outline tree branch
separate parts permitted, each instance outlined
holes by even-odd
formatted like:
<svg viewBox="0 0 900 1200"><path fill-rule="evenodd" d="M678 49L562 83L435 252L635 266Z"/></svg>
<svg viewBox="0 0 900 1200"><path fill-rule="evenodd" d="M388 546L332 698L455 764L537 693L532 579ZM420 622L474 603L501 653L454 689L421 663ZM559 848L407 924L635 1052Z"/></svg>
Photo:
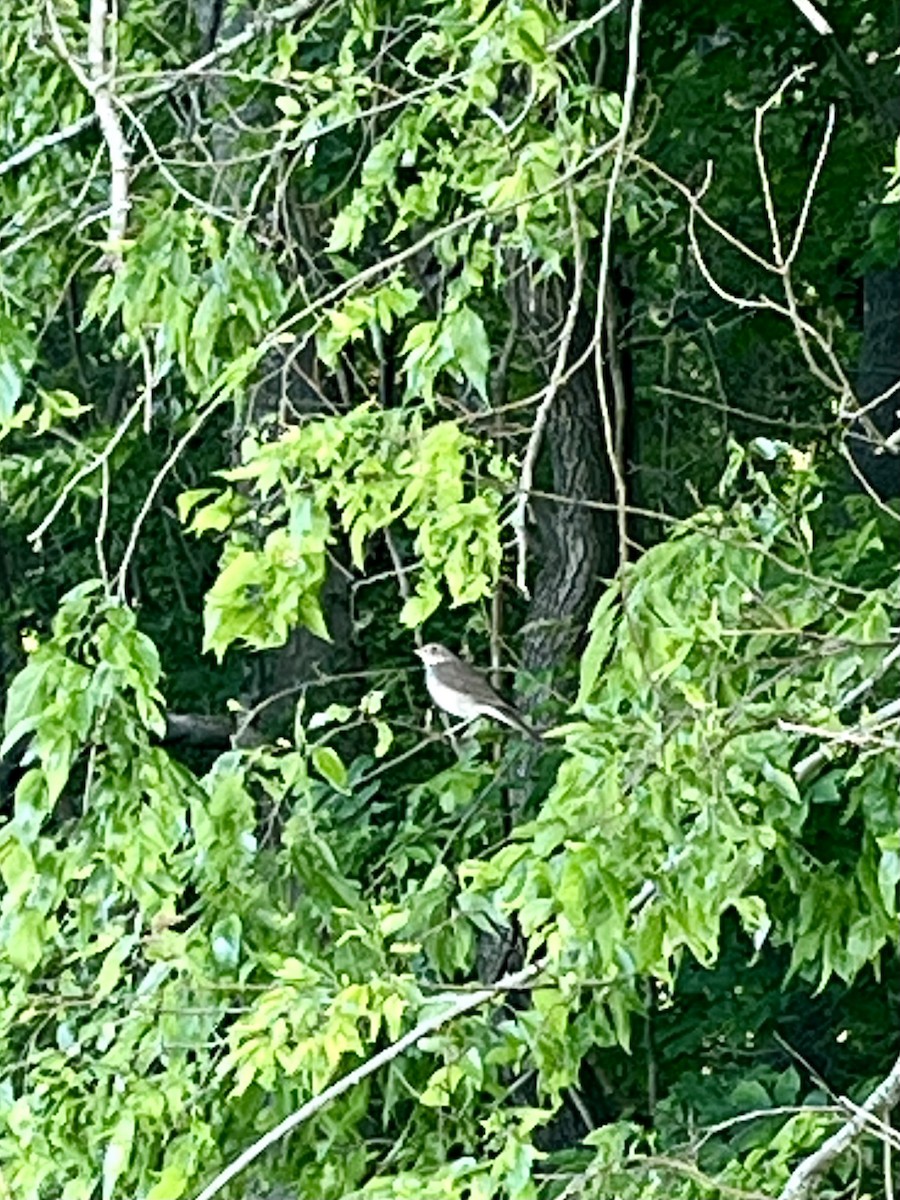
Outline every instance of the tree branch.
<svg viewBox="0 0 900 1200"><path fill-rule="evenodd" d="M875 672L849 691L837 707L838 713L864 696L900 658L900 644L897 644L884 658ZM806 782L822 764L828 761L830 754L830 747L826 745L821 747L798 762L794 768L794 776L798 783ZM869 715L861 724L861 729L866 730L895 715L897 702L893 701Z"/></svg>
<svg viewBox="0 0 900 1200"><path fill-rule="evenodd" d="M130 204L129 193L129 147L113 103L111 81L106 68L106 26L108 15L107 0L91 0L87 47L87 71L70 49L58 21L52 0L46 0L45 8L53 46L79 83L91 97L110 160L110 185L107 236L109 247L108 263L118 270L122 266L121 245L125 237Z"/></svg>
<svg viewBox="0 0 900 1200"><path fill-rule="evenodd" d="M583 289L584 258L578 221L579 217L571 187L567 185L566 190L573 243L573 286L557 350L554 366L543 398L536 412L523 460L520 476L517 501L511 519L511 524L517 544L517 586L522 596L529 597L526 574L527 568L527 539L526 516L537 460L552 405L561 386L566 369L570 346L576 323Z"/></svg>
<svg viewBox="0 0 900 1200"><path fill-rule="evenodd" d="M868 1126L871 1118L878 1110L891 1108L900 1101L900 1055L889 1073L838 1131L830 1137L812 1154L803 1159L793 1172L779 1195L778 1200L799 1200L809 1194L816 1181L859 1136Z"/></svg>
<svg viewBox="0 0 900 1200"><path fill-rule="evenodd" d="M421 1021L405 1035L336 1081L283 1120L249 1147L225 1168L197 1195L196 1200L210 1200L228 1183L268 1148L320 1111L338 1097L346 1092L428 1036L458 1017L472 1011L504 992L516 989L536 976L541 969L539 964L530 964L523 969L502 978L492 985L458 997L447 1008Z"/></svg>
<svg viewBox="0 0 900 1200"><path fill-rule="evenodd" d="M809 22L817 33L823 36L834 33L827 20L823 17L809 0L792 0L795 6L798 10Z"/></svg>
<svg viewBox="0 0 900 1200"><path fill-rule="evenodd" d="M619 547L619 566L623 567L628 559L629 541L627 531L627 495L624 470L615 433L616 421L604 374L604 317L608 296L614 211L617 192L624 165L635 100L639 62L641 0L632 0L627 48L627 70L616 150L606 190L602 228L600 259L597 287L597 307L594 342L596 378L604 436L613 482L614 495L617 508L617 524Z"/></svg>
<svg viewBox="0 0 900 1200"><path fill-rule="evenodd" d="M322 0L296 0L288 4L261 15L238 33L225 41L205 55L145 89L122 98L129 105L145 100L156 98L176 89L186 79L201 76L210 68L271 29L304 15L316 7ZM81 117L58 130L39 137L0 163L0 177L36 158L46 150L71 139L101 120L96 107L94 111Z"/></svg>

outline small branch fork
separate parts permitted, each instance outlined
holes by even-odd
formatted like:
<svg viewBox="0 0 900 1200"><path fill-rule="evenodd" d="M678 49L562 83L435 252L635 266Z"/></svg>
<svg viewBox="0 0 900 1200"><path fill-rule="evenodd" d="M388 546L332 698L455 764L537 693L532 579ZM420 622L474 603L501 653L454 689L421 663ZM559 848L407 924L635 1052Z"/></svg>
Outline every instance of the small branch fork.
<svg viewBox="0 0 900 1200"><path fill-rule="evenodd" d="M239 32L193 62L137 92L129 94L123 98L130 105L162 96L180 86L186 79L200 77L221 61L272 29L276 28L310 12L319 4L321 0L294 0L294 2L274 9L250 22ZM35 139L0 163L0 177L27 163L53 147L72 139L102 119L96 103L94 112L86 114L65 126ZM64 42L60 48L53 31L53 24L58 25L51 3L47 0L47 10L51 25L51 36L55 47L86 90L93 92L81 66L72 57ZM91 22L94 17L92 0Z"/></svg>

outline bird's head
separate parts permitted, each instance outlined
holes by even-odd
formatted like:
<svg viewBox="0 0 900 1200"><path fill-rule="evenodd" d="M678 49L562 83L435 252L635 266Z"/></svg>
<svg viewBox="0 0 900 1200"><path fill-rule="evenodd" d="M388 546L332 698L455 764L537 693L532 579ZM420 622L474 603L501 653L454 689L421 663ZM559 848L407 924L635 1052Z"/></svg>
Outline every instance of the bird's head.
<svg viewBox="0 0 900 1200"><path fill-rule="evenodd" d="M425 666L433 666L453 660L453 655L447 648L440 644L436 643L430 643L418 648L415 652Z"/></svg>

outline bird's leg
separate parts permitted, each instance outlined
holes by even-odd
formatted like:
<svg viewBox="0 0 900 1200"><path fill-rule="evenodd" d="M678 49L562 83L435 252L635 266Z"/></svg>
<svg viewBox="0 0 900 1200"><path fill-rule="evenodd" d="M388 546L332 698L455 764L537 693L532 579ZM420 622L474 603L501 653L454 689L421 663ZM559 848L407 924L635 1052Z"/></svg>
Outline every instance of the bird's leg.
<svg viewBox="0 0 900 1200"><path fill-rule="evenodd" d="M480 714L473 717L463 719L448 728L447 732L452 746L457 755L461 755L463 740L468 731L476 726L480 718ZM471 736L471 740L476 741L474 733Z"/></svg>

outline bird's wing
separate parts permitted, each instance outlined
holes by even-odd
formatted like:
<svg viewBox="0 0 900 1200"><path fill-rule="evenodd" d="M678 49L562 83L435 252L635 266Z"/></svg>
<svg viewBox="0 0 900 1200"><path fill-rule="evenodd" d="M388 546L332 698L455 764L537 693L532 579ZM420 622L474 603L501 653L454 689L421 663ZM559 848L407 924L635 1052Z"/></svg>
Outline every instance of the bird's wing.
<svg viewBox="0 0 900 1200"><path fill-rule="evenodd" d="M483 708L502 722L516 729L537 741L541 740L540 736L526 723L514 706L502 698L479 672L461 660L453 664L457 673L455 682L462 684L471 700Z"/></svg>
<svg viewBox="0 0 900 1200"><path fill-rule="evenodd" d="M494 705L488 713L502 722L524 734L534 742L543 744L543 737L521 717L517 710L503 701L498 705Z"/></svg>
<svg viewBox="0 0 900 1200"><path fill-rule="evenodd" d="M512 707L502 698L479 672L460 659L452 664L454 686L464 689L467 694L475 703L507 710Z"/></svg>

